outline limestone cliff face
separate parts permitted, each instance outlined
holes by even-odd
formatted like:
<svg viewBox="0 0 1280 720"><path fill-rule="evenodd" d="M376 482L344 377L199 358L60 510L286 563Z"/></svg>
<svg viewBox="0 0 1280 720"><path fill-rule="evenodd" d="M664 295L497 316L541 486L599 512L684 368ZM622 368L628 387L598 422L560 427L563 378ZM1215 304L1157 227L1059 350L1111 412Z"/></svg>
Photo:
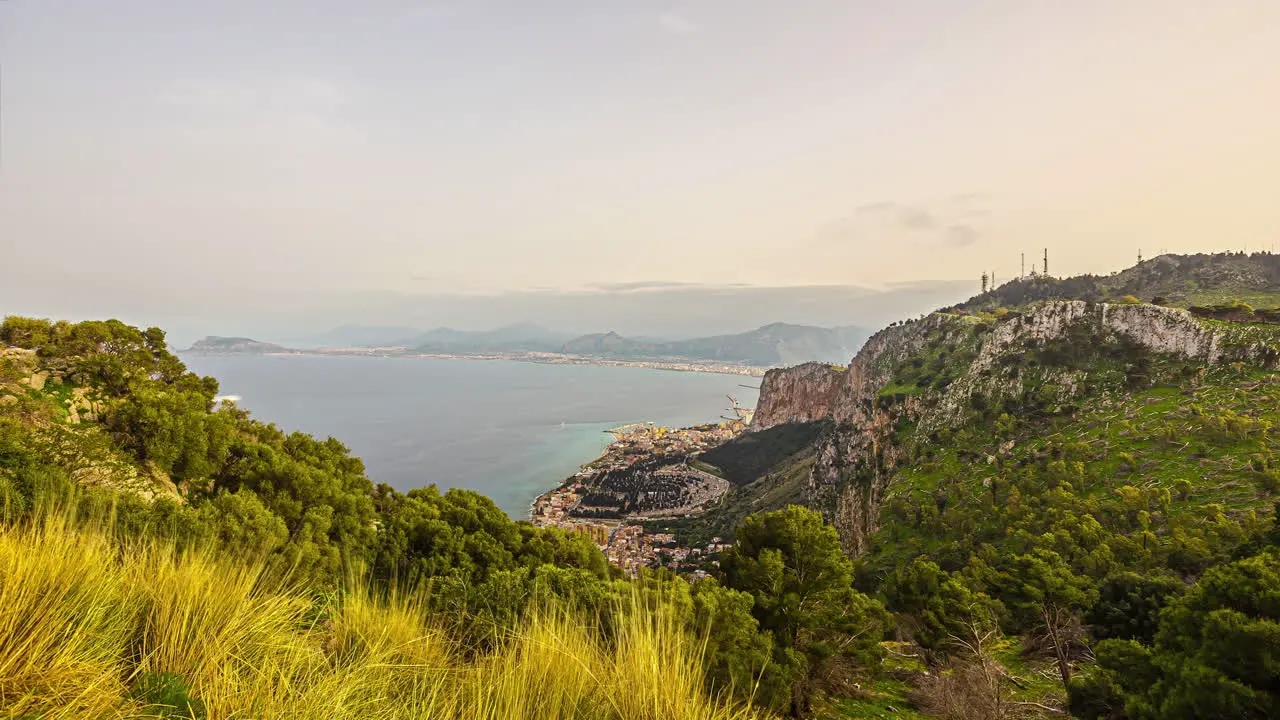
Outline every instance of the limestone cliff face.
<svg viewBox="0 0 1280 720"><path fill-rule="evenodd" d="M1095 368L1039 365L1029 369L1018 361L1022 355L1050 344L1111 345L1207 363L1244 362L1274 369L1280 362L1280 347L1274 331L1252 326L1200 321L1182 310L1149 305L1115 305L1074 301L1046 301L1024 312L985 322L970 316L938 314L886 328L870 338L844 371L813 363L766 374L753 429L785 423L829 418L837 423L822 439L807 489L807 503L820 510L839 529L846 551L859 554L876 528L880 504L906 449L895 439L895 426L910 420L925 432L967 423L976 397L993 407L1033 390L1042 401L1065 401L1080 394ZM889 387L900 364L921 358L944 351L955 380L943 386L900 388Z"/></svg>
<svg viewBox="0 0 1280 720"><path fill-rule="evenodd" d="M752 429L762 429L781 424L807 422L832 417L832 405L845 374L844 369L822 363L811 362L794 367L769 370L762 379L760 398L752 420Z"/></svg>

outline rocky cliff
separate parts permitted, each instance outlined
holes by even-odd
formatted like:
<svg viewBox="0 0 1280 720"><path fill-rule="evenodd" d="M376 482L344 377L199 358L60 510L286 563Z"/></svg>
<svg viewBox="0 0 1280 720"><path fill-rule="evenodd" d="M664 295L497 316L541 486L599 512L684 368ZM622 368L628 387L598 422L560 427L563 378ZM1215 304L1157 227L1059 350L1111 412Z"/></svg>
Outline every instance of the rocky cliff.
<svg viewBox="0 0 1280 720"><path fill-rule="evenodd" d="M807 503L820 509L838 527L847 551L859 554L874 530L880 504L906 451L896 432L903 423L911 423L926 434L956 427L985 415L1034 407L1056 412L1084 394L1123 389L1127 383L1142 382L1159 357L1201 364L1240 362L1274 369L1280 361L1280 331L1264 326L1205 321L1182 310L1151 305L1050 301L1033 305L1024 312L981 316L939 313L886 328L870 338L844 371L814 363L770 372L765 376L753 428L761 429L784 423L826 419L837 421L834 429L821 438L807 489Z"/></svg>
<svg viewBox="0 0 1280 720"><path fill-rule="evenodd" d="M763 429L782 424L808 422L833 417L833 406L846 374L844 368L817 362L811 362L793 367L768 371L762 382L759 401L752 422L752 428Z"/></svg>

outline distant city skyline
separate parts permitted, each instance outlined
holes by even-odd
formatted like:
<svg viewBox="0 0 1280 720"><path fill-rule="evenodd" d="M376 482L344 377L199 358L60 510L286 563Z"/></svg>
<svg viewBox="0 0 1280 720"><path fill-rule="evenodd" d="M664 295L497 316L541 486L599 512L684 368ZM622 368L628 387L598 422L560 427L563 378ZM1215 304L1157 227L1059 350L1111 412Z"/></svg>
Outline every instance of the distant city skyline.
<svg viewBox="0 0 1280 720"><path fill-rule="evenodd" d="M583 296L625 306L633 293L685 290L709 298L746 289L850 286L893 294L902 283L976 288L983 271L1007 281L1048 246L1056 275L1110 272L1131 265L1138 253L1271 249L1280 231L1280 205L1274 200L1280 157L1280 4L1239 0L1084 0L1080 2L800 0L689 0L672 3L485 0L272 0L113 1L11 0L0 4L3 156L0 165L0 311L75 317L114 315L190 328L281 327L301 319L397 323L435 316L412 306L453 307L451 324L473 328L526 320L574 328L613 329L586 313L559 320L521 312L529 298ZM704 330L801 320L804 311L781 309L782 317L724 318Z"/></svg>

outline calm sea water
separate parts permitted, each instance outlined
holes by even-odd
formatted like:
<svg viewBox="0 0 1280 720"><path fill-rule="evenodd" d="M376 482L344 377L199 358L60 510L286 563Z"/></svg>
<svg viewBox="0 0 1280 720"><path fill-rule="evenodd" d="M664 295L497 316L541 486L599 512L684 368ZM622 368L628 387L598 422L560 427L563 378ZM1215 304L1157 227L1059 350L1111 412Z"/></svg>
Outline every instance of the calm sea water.
<svg viewBox="0 0 1280 720"><path fill-rule="evenodd" d="M239 404L259 419L283 428L337 438L364 460L371 479L405 490L432 484L473 489L485 494L515 518L525 519L532 499L599 455L612 438L601 431L624 423L650 421L678 427L719 420L732 393L745 406L754 406L758 392L740 385L759 385L759 378L614 367L552 365L491 361L346 357L183 356L192 371L218 378L222 395L240 396Z"/></svg>

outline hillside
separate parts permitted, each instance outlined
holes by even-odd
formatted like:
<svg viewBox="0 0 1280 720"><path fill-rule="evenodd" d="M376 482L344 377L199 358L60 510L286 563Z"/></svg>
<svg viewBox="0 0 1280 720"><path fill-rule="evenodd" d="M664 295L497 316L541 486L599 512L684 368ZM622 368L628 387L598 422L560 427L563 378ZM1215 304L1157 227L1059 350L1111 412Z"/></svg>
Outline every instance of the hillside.
<svg viewBox="0 0 1280 720"><path fill-rule="evenodd" d="M1174 713L1171 687L1125 681L1117 655L1092 666L1088 649L1119 652L1121 640L1155 661L1174 651L1173 636L1157 635L1160 609L1214 569L1268 545L1280 483L1280 327L1253 311L1227 322L1175 308L1125 300L1120 305L1093 301L1100 296L1185 289L1177 303L1231 302L1246 290L1257 303L1270 302L1272 256L1162 257L1109 278L1037 279L1007 285L961 306L889 327L873 336L843 372L813 364L768 372L752 429L759 434L823 420L833 425L807 451L814 459L799 494L839 529L846 551L860 560L859 587L879 594L929 658L945 658L967 672L974 668L947 638L990 616L1002 632L1023 637L1024 654L1000 657L1005 673L1028 661L1062 680L1040 688L1035 702L1055 707L1070 701L1083 717L1201 717ZM1085 296L1087 300L1037 300L1026 291ZM1133 594L1149 595L1143 610L1115 608ZM784 473L794 462L784 457L758 479ZM1263 696L1249 695L1251 707L1278 707ZM709 528L702 524L684 532L729 532L727 524ZM1209 674L1225 671L1212 660L1200 660ZM1267 717L1270 710L1250 710L1233 717ZM1144 702L1174 714L1143 714ZM762 495L733 498L737 505L764 500ZM913 677L917 693L928 690L922 675Z"/></svg>

